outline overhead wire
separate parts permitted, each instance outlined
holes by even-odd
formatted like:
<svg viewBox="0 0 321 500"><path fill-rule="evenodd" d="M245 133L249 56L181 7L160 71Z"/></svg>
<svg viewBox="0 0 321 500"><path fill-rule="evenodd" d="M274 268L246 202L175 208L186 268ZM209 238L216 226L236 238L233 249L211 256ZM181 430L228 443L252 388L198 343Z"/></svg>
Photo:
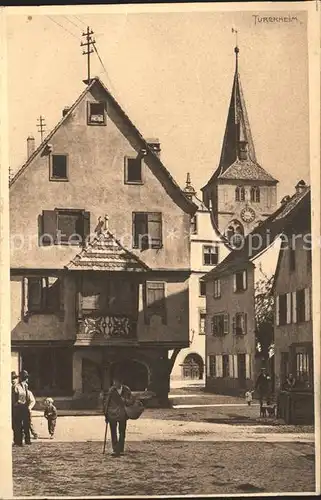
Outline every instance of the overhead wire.
<svg viewBox="0 0 321 500"><path fill-rule="evenodd" d="M76 35L59 23L55 20L49 16L47 16L49 19L57 25L61 27L63 30L67 32L71 35L79 40L80 40L79 36Z"/></svg>

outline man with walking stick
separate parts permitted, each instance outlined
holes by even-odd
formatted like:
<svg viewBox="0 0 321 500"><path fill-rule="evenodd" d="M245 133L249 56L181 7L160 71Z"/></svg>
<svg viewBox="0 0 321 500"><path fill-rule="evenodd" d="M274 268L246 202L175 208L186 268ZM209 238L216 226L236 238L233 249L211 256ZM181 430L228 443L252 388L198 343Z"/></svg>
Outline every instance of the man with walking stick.
<svg viewBox="0 0 321 500"><path fill-rule="evenodd" d="M129 387L123 385L120 377L118 374L114 376L114 383L109 390L107 395L106 402L104 406L104 410L106 425L103 452L105 454L108 422L110 426L112 446L113 449L112 456L117 457L124 454L125 439L127 422L127 415L124 407L133 404L133 399Z"/></svg>

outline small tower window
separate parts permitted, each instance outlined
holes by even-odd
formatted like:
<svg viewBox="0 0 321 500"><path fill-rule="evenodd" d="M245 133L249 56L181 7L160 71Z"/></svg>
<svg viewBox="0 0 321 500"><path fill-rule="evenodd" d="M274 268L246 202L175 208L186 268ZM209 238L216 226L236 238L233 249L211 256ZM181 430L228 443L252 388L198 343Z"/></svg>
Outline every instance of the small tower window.
<svg viewBox="0 0 321 500"><path fill-rule="evenodd" d="M236 247L243 242L244 236L244 229L242 224L237 220L232 220L229 225L227 229L225 234L227 238L231 245L235 245Z"/></svg>
<svg viewBox="0 0 321 500"><path fill-rule="evenodd" d="M242 186L237 186L235 190L235 201L245 201L245 188Z"/></svg>
<svg viewBox="0 0 321 500"><path fill-rule="evenodd" d="M190 225L191 234L197 234L197 217L195 214L192 218L191 216L191 227Z"/></svg>
<svg viewBox="0 0 321 500"><path fill-rule="evenodd" d="M260 201L260 188L256 186L252 187L250 192L251 194L251 202L255 202L259 203Z"/></svg>

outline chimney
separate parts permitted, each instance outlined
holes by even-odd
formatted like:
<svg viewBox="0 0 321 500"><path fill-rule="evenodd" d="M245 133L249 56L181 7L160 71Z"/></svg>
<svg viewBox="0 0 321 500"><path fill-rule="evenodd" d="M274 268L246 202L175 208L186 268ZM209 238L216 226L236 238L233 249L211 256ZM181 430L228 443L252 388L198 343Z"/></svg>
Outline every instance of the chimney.
<svg viewBox="0 0 321 500"><path fill-rule="evenodd" d="M285 204L292 198L288 195L287 195L283 197L281 201L281 205Z"/></svg>
<svg viewBox="0 0 321 500"><path fill-rule="evenodd" d="M70 107L67 106L63 108L62 115L63 117L69 112L70 108Z"/></svg>
<svg viewBox="0 0 321 500"><path fill-rule="evenodd" d="M305 190L307 186L305 182L302 180L300 180L295 187L296 191L297 194L301 193Z"/></svg>
<svg viewBox="0 0 321 500"><path fill-rule="evenodd" d="M35 140L33 136L29 136L27 139L27 156L29 159L34 152L35 150Z"/></svg>
<svg viewBox="0 0 321 500"><path fill-rule="evenodd" d="M146 141L151 149L155 152L158 157L160 157L161 149L160 142L158 138L148 138L150 139L146 139Z"/></svg>

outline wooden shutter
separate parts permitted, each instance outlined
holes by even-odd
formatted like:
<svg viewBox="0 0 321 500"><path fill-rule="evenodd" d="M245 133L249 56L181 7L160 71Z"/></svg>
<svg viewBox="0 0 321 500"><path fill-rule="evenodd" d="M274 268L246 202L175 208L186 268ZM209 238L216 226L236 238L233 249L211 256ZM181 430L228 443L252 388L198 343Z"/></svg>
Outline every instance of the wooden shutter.
<svg viewBox="0 0 321 500"><path fill-rule="evenodd" d="M296 292L292 292L292 298L291 302L292 308L292 321L293 323L297 323L297 300Z"/></svg>
<svg viewBox="0 0 321 500"><path fill-rule="evenodd" d="M233 291L236 292L237 288L237 280L235 272L233 275Z"/></svg>
<svg viewBox="0 0 321 500"><path fill-rule="evenodd" d="M229 332L229 316L226 312L224 315L224 332L223 330L224 335L227 335Z"/></svg>
<svg viewBox="0 0 321 500"><path fill-rule="evenodd" d="M83 215L83 231L84 243L90 234L90 212L86 211L85 211Z"/></svg>
<svg viewBox="0 0 321 500"><path fill-rule="evenodd" d="M234 366L233 355L229 355L229 374L230 378L235 378L234 371Z"/></svg>
<svg viewBox="0 0 321 500"><path fill-rule="evenodd" d="M216 373L216 377L221 378L223 374L222 363L222 355L216 355L215 358L216 362L215 363Z"/></svg>
<svg viewBox="0 0 321 500"><path fill-rule="evenodd" d="M234 314L232 321L232 329L234 336L236 333L236 317Z"/></svg>
<svg viewBox="0 0 321 500"><path fill-rule="evenodd" d="M275 313L276 325L279 325L280 323L280 308L279 299L279 295L277 295L275 299Z"/></svg>
<svg viewBox="0 0 321 500"><path fill-rule="evenodd" d="M28 280L27 276L22 278L21 301L21 316L23 321L26 321L28 310Z"/></svg>
<svg viewBox="0 0 321 500"><path fill-rule="evenodd" d="M249 379L251 378L251 371L250 360L250 356L249 354L245 354L245 362L246 374L246 378Z"/></svg>
<svg viewBox="0 0 321 500"><path fill-rule="evenodd" d="M305 321L310 321L311 317L311 303L310 288L305 288L304 292L305 296Z"/></svg>
<svg viewBox="0 0 321 500"><path fill-rule="evenodd" d="M159 213L149 213L148 216L148 233L151 243L151 247L154 248L160 248L162 245L162 237L161 218L161 214Z"/></svg>
<svg viewBox="0 0 321 500"><path fill-rule="evenodd" d="M286 296L286 323L289 324L291 323L291 312L292 314L291 307L291 293L287 293Z"/></svg>
<svg viewBox="0 0 321 500"><path fill-rule="evenodd" d="M243 290L246 290L247 288L247 272L248 271L244 270L242 275L243 281Z"/></svg>
<svg viewBox="0 0 321 500"><path fill-rule="evenodd" d="M243 334L247 334L247 313L245 313L243 314L244 322Z"/></svg>
<svg viewBox="0 0 321 500"><path fill-rule="evenodd" d="M238 357L236 353L234 356L233 354L233 368L234 378L238 378Z"/></svg>
<svg viewBox="0 0 321 500"><path fill-rule="evenodd" d="M28 278L28 311L33 312L40 312L42 308L42 278Z"/></svg>
<svg viewBox="0 0 321 500"><path fill-rule="evenodd" d="M211 357L209 356L207 356L207 362L206 369L207 377L210 377L210 369Z"/></svg>
<svg viewBox="0 0 321 500"><path fill-rule="evenodd" d="M57 212L54 210L44 210L42 213L42 232L39 243L42 247L43 246L51 245L56 243L57 231Z"/></svg>

